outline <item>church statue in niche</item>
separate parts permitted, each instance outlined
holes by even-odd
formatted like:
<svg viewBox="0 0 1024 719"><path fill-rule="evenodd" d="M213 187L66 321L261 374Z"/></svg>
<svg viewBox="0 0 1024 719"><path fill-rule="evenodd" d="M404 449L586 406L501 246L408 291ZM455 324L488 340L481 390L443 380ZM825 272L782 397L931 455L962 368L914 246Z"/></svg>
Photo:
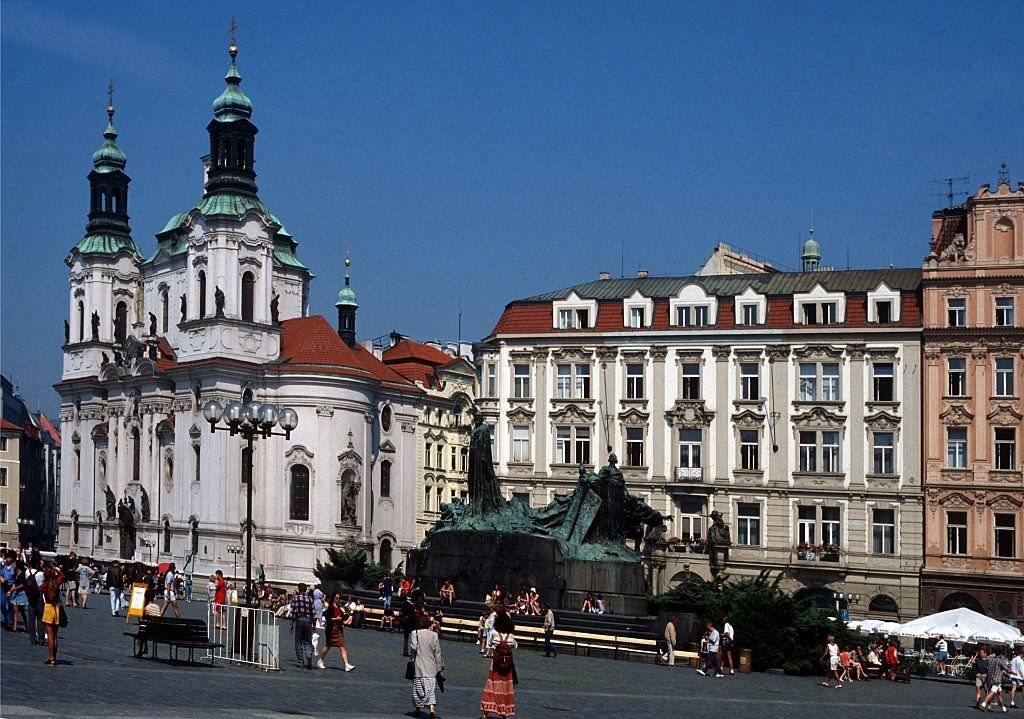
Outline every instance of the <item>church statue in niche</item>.
<svg viewBox="0 0 1024 719"><path fill-rule="evenodd" d="M357 518L358 498L361 485L355 472L350 469L344 471L341 481L341 505L340 520L342 525L354 527L357 526Z"/></svg>
<svg viewBox="0 0 1024 719"><path fill-rule="evenodd" d="M216 317L224 317L225 299L225 295L223 291L220 287L216 287L214 295L215 301L215 311Z"/></svg>
<svg viewBox="0 0 1024 719"><path fill-rule="evenodd" d="M115 496L109 485L106 485L104 489L106 511L108 520L113 520L116 512L116 503Z"/></svg>
<svg viewBox="0 0 1024 719"><path fill-rule="evenodd" d="M134 557L136 546L136 535L134 509L132 499L128 497L126 502L123 498L118 504L117 507L119 526L120 554L121 559L129 560Z"/></svg>

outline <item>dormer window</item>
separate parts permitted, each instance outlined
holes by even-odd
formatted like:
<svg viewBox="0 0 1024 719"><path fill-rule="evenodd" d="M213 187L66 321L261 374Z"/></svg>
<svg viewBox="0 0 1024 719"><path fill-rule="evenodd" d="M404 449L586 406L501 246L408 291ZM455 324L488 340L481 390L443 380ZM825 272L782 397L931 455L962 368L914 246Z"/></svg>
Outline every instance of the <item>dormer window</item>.
<svg viewBox="0 0 1024 719"><path fill-rule="evenodd" d="M878 300L875 305L877 318L877 322L881 324L887 324L893 322L892 304L892 300Z"/></svg>
<svg viewBox="0 0 1024 719"><path fill-rule="evenodd" d="M811 325L827 325L836 323L836 302L806 302L801 305L803 324Z"/></svg>
<svg viewBox="0 0 1024 719"><path fill-rule="evenodd" d="M597 300L583 300L575 292L571 292L568 298L564 300L558 300L552 303L554 328L562 330L573 330L586 329L592 327L597 314Z"/></svg>
<svg viewBox="0 0 1024 719"><path fill-rule="evenodd" d="M760 309L758 304L741 304L741 324L746 326L753 325L761 324L759 309Z"/></svg>
<svg viewBox="0 0 1024 719"><path fill-rule="evenodd" d="M767 297L755 291L754 287L748 287L745 291L735 297L734 304L734 313L737 325L748 326L760 325L766 322L767 312Z"/></svg>
<svg viewBox="0 0 1024 719"><path fill-rule="evenodd" d="M654 307L653 299L644 296L639 291L635 291L631 296L623 300L623 322L625 327L632 329L641 329L650 327L653 319Z"/></svg>
<svg viewBox="0 0 1024 719"><path fill-rule="evenodd" d="M559 329L580 329L589 327L589 312L585 309L561 309L558 315Z"/></svg>
<svg viewBox="0 0 1024 719"><path fill-rule="evenodd" d="M676 306L676 325L683 327L703 327L708 325L708 307L705 305L695 305L691 306Z"/></svg>
<svg viewBox="0 0 1024 719"><path fill-rule="evenodd" d="M900 302L901 296L899 290L890 290L883 282L873 291L868 292L867 299L868 323L889 324L899 322L900 318Z"/></svg>
<svg viewBox="0 0 1024 719"><path fill-rule="evenodd" d="M641 307L631 307L629 311L629 327L635 329L643 328L646 324L645 313L645 308Z"/></svg>

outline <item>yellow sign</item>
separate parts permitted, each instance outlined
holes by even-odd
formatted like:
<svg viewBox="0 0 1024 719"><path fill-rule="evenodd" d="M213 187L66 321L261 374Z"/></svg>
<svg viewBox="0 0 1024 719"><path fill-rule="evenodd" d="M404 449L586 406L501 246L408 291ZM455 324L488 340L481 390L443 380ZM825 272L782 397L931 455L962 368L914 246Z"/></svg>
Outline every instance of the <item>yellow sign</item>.
<svg viewBox="0 0 1024 719"><path fill-rule="evenodd" d="M128 619L133 616L142 617L145 604L145 597L148 585L140 583L134 583L131 588L130 600L129 605L128 612L126 616L126 624L128 623Z"/></svg>

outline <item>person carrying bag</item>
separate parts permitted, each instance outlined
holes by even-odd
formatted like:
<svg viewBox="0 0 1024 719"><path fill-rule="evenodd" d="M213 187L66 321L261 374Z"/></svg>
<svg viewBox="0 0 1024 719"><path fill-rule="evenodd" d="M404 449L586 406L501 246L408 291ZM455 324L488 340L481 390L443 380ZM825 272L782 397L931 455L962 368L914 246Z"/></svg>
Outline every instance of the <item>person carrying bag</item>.
<svg viewBox="0 0 1024 719"><path fill-rule="evenodd" d="M410 658L406 670L406 678L413 681L412 697L414 705L414 716L418 717L422 716L421 710L426 706L430 719L437 717L436 691L439 687L443 693L443 684L446 679L445 664L438 635L430 629L430 616L421 613L418 623L418 628L411 632L409 642Z"/></svg>

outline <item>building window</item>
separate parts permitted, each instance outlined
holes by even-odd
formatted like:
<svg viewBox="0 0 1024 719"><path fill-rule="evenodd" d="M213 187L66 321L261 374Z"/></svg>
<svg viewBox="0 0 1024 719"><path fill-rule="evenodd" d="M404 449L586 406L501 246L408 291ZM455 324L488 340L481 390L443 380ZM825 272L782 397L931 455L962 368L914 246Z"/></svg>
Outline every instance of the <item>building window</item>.
<svg viewBox="0 0 1024 719"><path fill-rule="evenodd" d="M291 520L304 521L309 521L309 502L310 476L309 469L302 465L293 465L290 471L289 516Z"/></svg>
<svg viewBox="0 0 1024 719"><path fill-rule="evenodd" d="M820 433L821 443L822 471L829 473L838 473L842 471L840 464L840 457L839 432L835 431L824 431Z"/></svg>
<svg viewBox="0 0 1024 719"><path fill-rule="evenodd" d="M428 442L429 443L425 443L424 456L424 466L427 468L431 468L431 464L433 457L433 444Z"/></svg>
<svg viewBox="0 0 1024 719"><path fill-rule="evenodd" d="M124 343L127 337L128 311L126 302L118 302L115 308L114 337L116 343Z"/></svg>
<svg viewBox="0 0 1024 719"><path fill-rule="evenodd" d="M801 472L817 472L817 433L812 431L799 431L799 466Z"/></svg>
<svg viewBox="0 0 1024 719"><path fill-rule="evenodd" d="M512 462L526 463L531 462L530 434L528 425L514 425L512 428Z"/></svg>
<svg viewBox="0 0 1024 719"><path fill-rule="evenodd" d="M520 399L531 398L530 373L530 364L515 364L513 367L513 396Z"/></svg>
<svg viewBox="0 0 1024 719"><path fill-rule="evenodd" d="M8 507L7 503L0 503L0 524L4 525L8 524Z"/></svg>
<svg viewBox="0 0 1024 719"><path fill-rule="evenodd" d="M460 454L460 470L464 473L468 472L468 449L462 447Z"/></svg>
<svg viewBox="0 0 1024 719"><path fill-rule="evenodd" d="M201 450L200 445L197 443L193 445L194 463L194 467L193 478L194 482L199 482L201 478Z"/></svg>
<svg viewBox="0 0 1024 719"><path fill-rule="evenodd" d="M816 534L817 514L816 507L812 506L800 506L798 509L798 542L801 544L808 544L812 545L816 543Z"/></svg>
<svg viewBox="0 0 1024 719"><path fill-rule="evenodd" d="M629 327L635 329L639 329L646 326L645 317L645 307L631 307L629 310Z"/></svg>
<svg viewBox="0 0 1024 719"><path fill-rule="evenodd" d="M839 363L800 363L799 368L800 379L799 384L799 401L840 401L839 370Z"/></svg>
<svg viewBox="0 0 1024 719"><path fill-rule="evenodd" d="M140 482L141 464L141 441L139 429L136 427L131 430L132 454L132 473L133 481ZM76 455L76 464L81 465L80 456Z"/></svg>
<svg viewBox="0 0 1024 719"><path fill-rule="evenodd" d="M255 292L255 275L251 272L245 272L242 277L241 284L241 316L244 321L254 321Z"/></svg>
<svg viewBox="0 0 1024 719"><path fill-rule="evenodd" d="M555 463L590 465L590 427L561 426L556 428L555 443Z"/></svg>
<svg viewBox="0 0 1024 719"><path fill-rule="evenodd" d="M966 298L949 298L947 301L947 323L949 327L962 327L966 325Z"/></svg>
<svg viewBox="0 0 1024 719"><path fill-rule="evenodd" d="M949 427L947 430L947 468L964 469L967 465L967 427Z"/></svg>
<svg viewBox="0 0 1024 719"><path fill-rule="evenodd" d="M0 487L8 487L8 468L4 467L5 468L0 468Z"/></svg>
<svg viewBox="0 0 1024 719"><path fill-rule="evenodd" d="M1000 470L1016 470L1015 451L1015 447L1016 443L1015 439L1016 431L1014 428L995 428L995 469Z"/></svg>
<svg viewBox="0 0 1024 719"><path fill-rule="evenodd" d="M803 320L803 324L812 325L836 324L837 306L836 302L806 302L801 305Z"/></svg>
<svg viewBox="0 0 1024 719"><path fill-rule="evenodd" d="M875 402L891 402L895 401L894 373L894 363L872 363L873 398Z"/></svg>
<svg viewBox="0 0 1024 719"><path fill-rule="evenodd" d="M678 430L679 454L679 467L688 468L698 468L702 467L701 456L703 434L701 429L688 429L682 428Z"/></svg>
<svg viewBox="0 0 1024 719"><path fill-rule="evenodd" d="M162 331L166 334L169 329L169 317L170 313L169 304L169 295L167 289L163 289L160 294L161 319L162 327Z"/></svg>
<svg viewBox="0 0 1024 719"><path fill-rule="evenodd" d="M641 427L626 427L626 466L637 467L644 466L644 429Z"/></svg>
<svg viewBox="0 0 1024 719"><path fill-rule="evenodd" d="M587 309L560 309L558 313L558 325L559 329L581 329L589 326L589 313Z"/></svg>
<svg viewBox="0 0 1024 719"><path fill-rule="evenodd" d="M956 555L966 555L968 551L967 539L968 535L967 516L967 511L946 511L946 517L947 539L947 554Z"/></svg>
<svg viewBox="0 0 1024 719"><path fill-rule="evenodd" d="M761 506L757 503L738 503L737 508L737 544L743 546L760 546Z"/></svg>
<svg viewBox="0 0 1024 719"><path fill-rule="evenodd" d="M740 364L740 381L741 399L747 401L760 401L759 373L759 364L754 362L745 362Z"/></svg>
<svg viewBox="0 0 1024 719"><path fill-rule="evenodd" d="M1005 358L997 358L995 361L995 396L1010 397L1014 396L1015 389L1014 382L1014 359L1010 357Z"/></svg>
<svg viewBox="0 0 1024 719"><path fill-rule="evenodd" d="M381 461L380 478L380 498L390 498L391 480L391 462L387 460Z"/></svg>
<svg viewBox="0 0 1024 719"><path fill-rule="evenodd" d="M759 462L759 430L740 430L740 464L742 470L757 471L760 469Z"/></svg>
<svg viewBox="0 0 1024 719"><path fill-rule="evenodd" d="M680 502L680 520L677 530L678 536L685 540L693 540L700 539L703 535L703 519L706 514L704 502L694 497L683 497Z"/></svg>
<svg viewBox="0 0 1024 719"><path fill-rule="evenodd" d="M760 324L759 311L759 304L744 304L740 306L742 311L741 321L743 325L756 325Z"/></svg>
<svg viewBox="0 0 1024 719"><path fill-rule="evenodd" d="M676 325L682 327L703 327L709 324L708 320L709 314L707 305L695 305L691 306L680 306L676 308Z"/></svg>
<svg viewBox="0 0 1024 719"><path fill-rule="evenodd" d="M393 543L388 539L386 538L381 541L379 551L379 562L386 570L390 571L392 567L392 555Z"/></svg>
<svg viewBox="0 0 1024 719"><path fill-rule="evenodd" d="M895 554L895 509L872 509L872 545L874 554Z"/></svg>
<svg viewBox="0 0 1024 719"><path fill-rule="evenodd" d="M1004 513L998 513L994 515L995 545L995 556L1001 558L1016 558L1016 518L1014 514Z"/></svg>
<svg viewBox="0 0 1024 719"><path fill-rule="evenodd" d="M530 492L512 492L511 502L517 502L526 508L530 506Z"/></svg>
<svg viewBox="0 0 1024 719"><path fill-rule="evenodd" d="M458 464L458 456L459 448L453 445L450 449L450 469L453 473L457 470Z"/></svg>
<svg viewBox="0 0 1024 719"><path fill-rule="evenodd" d="M205 271L200 270L198 274L198 317L201 319L206 316L207 298L207 284Z"/></svg>
<svg viewBox="0 0 1024 719"><path fill-rule="evenodd" d="M1011 297L1000 297L995 299L995 326L1011 327L1014 326L1014 299Z"/></svg>
<svg viewBox="0 0 1024 719"><path fill-rule="evenodd" d="M948 396L955 397L967 396L966 385L966 359L961 357L950 357L948 360Z"/></svg>
<svg viewBox="0 0 1024 719"><path fill-rule="evenodd" d="M556 371L556 397L560 399L590 399L590 364L557 364Z"/></svg>
<svg viewBox="0 0 1024 719"><path fill-rule="evenodd" d="M875 304L876 314L878 323L882 324L893 323L893 304L891 300L878 300Z"/></svg>
<svg viewBox="0 0 1024 719"><path fill-rule="evenodd" d="M682 368L681 393L682 399L689 400L699 400L701 396L700 363L683 363Z"/></svg>
<svg viewBox="0 0 1024 719"><path fill-rule="evenodd" d="M873 472L876 474L895 474L894 453L894 440L895 436L893 432L874 432L872 436L873 446L872 445L873 457Z"/></svg>
<svg viewBox="0 0 1024 719"><path fill-rule="evenodd" d="M163 525L163 554L171 554L171 544L172 538L170 521L165 519Z"/></svg>
<svg viewBox="0 0 1024 719"><path fill-rule="evenodd" d="M644 365L637 363L631 363L626 365L626 395L627 399L645 399L644 374Z"/></svg>
<svg viewBox="0 0 1024 719"><path fill-rule="evenodd" d="M822 517L822 543L826 545L841 546L841 511L839 507L822 507L821 511Z"/></svg>
<svg viewBox="0 0 1024 719"><path fill-rule="evenodd" d="M8 451L8 437L0 437L0 451L4 452Z"/></svg>
<svg viewBox="0 0 1024 719"><path fill-rule="evenodd" d="M77 306L78 310L78 341L85 341L85 313L84 302L79 301Z"/></svg>
<svg viewBox="0 0 1024 719"><path fill-rule="evenodd" d="M444 447L441 443L435 446L435 460L434 467L440 470L444 470L443 453Z"/></svg>
<svg viewBox="0 0 1024 719"><path fill-rule="evenodd" d="M496 367L495 363L488 363L486 366L486 396L492 398L497 396Z"/></svg>

